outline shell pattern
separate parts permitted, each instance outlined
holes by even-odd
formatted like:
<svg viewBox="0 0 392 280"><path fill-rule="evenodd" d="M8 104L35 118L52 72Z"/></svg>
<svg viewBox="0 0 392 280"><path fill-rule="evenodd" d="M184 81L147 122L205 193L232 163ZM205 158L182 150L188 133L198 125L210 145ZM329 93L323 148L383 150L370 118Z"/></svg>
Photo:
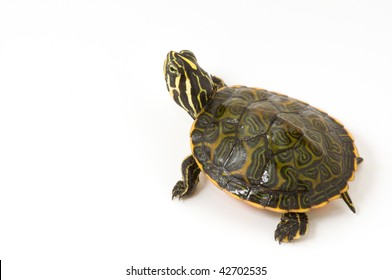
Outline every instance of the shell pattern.
<svg viewBox="0 0 392 280"><path fill-rule="evenodd" d="M305 212L312 208L324 206L328 201L338 198L348 189L347 182L353 179L353 174L356 168L358 154L351 134L337 121L325 113L301 101L273 92L262 89L238 86L222 88L217 92L196 119L191 129L191 144L194 156L199 166L216 185L235 197L243 200L255 206L279 212Z"/></svg>

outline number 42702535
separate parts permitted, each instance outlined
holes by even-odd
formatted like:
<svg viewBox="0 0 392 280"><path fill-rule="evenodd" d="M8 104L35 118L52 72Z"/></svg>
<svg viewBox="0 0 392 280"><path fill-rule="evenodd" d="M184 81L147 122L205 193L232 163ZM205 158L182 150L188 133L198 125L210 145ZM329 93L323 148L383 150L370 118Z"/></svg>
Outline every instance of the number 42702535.
<svg viewBox="0 0 392 280"><path fill-rule="evenodd" d="M222 267L219 271L220 274L225 275L266 275L267 273L267 267L245 267L235 266L232 266L228 267Z"/></svg>

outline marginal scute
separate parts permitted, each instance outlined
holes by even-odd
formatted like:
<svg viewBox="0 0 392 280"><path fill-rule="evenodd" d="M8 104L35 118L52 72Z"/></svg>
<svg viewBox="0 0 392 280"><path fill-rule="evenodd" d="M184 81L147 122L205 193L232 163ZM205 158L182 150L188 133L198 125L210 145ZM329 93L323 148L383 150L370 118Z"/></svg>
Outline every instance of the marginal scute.
<svg viewBox="0 0 392 280"><path fill-rule="evenodd" d="M251 188L247 198L250 202L258 204L262 206L263 207L267 207L276 208L278 205L279 199L279 195L276 193L274 193L266 191L262 188L256 186Z"/></svg>
<svg viewBox="0 0 392 280"><path fill-rule="evenodd" d="M347 181L352 179L358 155L351 135L341 124L323 112L305 103L283 95L262 89L237 86L235 87L225 87L217 91L212 99L197 117L191 131L191 142L195 159L199 166L215 184L230 194L255 206L279 212L305 212L311 209L324 206L331 200L339 197L342 192L347 190Z"/></svg>
<svg viewBox="0 0 392 280"><path fill-rule="evenodd" d="M201 114L199 117L198 115L197 128L203 129L207 127L211 122L212 120L211 116L210 116L206 114Z"/></svg>

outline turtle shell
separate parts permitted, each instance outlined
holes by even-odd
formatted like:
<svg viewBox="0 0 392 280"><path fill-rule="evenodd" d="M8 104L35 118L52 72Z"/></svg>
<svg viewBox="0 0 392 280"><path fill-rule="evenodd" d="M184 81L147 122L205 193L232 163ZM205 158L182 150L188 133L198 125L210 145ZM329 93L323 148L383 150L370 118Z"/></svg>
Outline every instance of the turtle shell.
<svg viewBox="0 0 392 280"><path fill-rule="evenodd" d="M358 154L355 147L353 137L342 125L329 115L301 101L273 92L262 89L238 86L221 88L197 117L191 129L191 144L194 157L201 170L220 188L235 197L255 206L279 212L305 212L312 208L324 206L327 202L337 198L348 189L347 181L352 180L356 167Z"/></svg>

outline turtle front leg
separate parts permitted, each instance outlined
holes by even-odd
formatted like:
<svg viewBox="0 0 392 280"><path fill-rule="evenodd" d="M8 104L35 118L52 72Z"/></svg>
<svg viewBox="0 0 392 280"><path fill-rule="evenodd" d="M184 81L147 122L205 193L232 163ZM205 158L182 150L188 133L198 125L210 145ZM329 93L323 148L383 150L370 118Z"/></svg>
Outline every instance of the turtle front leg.
<svg viewBox="0 0 392 280"><path fill-rule="evenodd" d="M292 240L300 238L300 236L305 234L307 230L308 220L308 216L304 213L294 213L288 212L290 213L284 213L281 218L281 222L279 223L275 232L275 240L279 241L279 243L284 242L291 242Z"/></svg>
<svg viewBox="0 0 392 280"><path fill-rule="evenodd" d="M172 199L176 197L180 199L185 197L189 197L194 191L199 181L198 177L201 170L198 166L192 154L186 158L184 160L182 164L182 172L183 180L178 181L174 187L172 191Z"/></svg>
<svg viewBox="0 0 392 280"><path fill-rule="evenodd" d="M213 86L215 91L221 88L226 86L226 85L222 79L215 76L211 75L213 82Z"/></svg>

